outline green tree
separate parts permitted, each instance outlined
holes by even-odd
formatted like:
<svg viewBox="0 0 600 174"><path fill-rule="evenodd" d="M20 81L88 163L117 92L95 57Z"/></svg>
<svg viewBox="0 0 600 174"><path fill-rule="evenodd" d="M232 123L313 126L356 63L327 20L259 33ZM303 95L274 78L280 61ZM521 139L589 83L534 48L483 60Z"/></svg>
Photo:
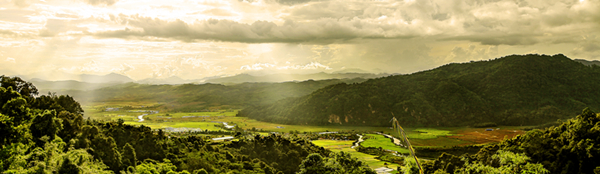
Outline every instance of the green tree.
<svg viewBox="0 0 600 174"><path fill-rule="evenodd" d="M44 143L39 139L45 136L49 138L50 141L54 139L57 134L62 128L62 124L60 119L56 118L56 112L54 111L49 111L47 110L40 114L34 118L30 127L31 133L38 146L40 146Z"/></svg>
<svg viewBox="0 0 600 174"><path fill-rule="evenodd" d="M0 75L0 87L8 88L10 87L14 90L21 94L23 97L28 98L32 98L37 95L38 95L38 91L36 87L30 82L27 82L23 80L19 77L10 77L2 75L1 77Z"/></svg>
<svg viewBox="0 0 600 174"><path fill-rule="evenodd" d="M69 158L65 158L62 163L58 170L58 174L59 173L77 174L80 173L80 170L78 166L72 163L70 159Z"/></svg>
<svg viewBox="0 0 600 174"><path fill-rule="evenodd" d="M123 165L126 166L136 166L137 161L136 152L135 154L135 149L128 143L127 142L123 148Z"/></svg>

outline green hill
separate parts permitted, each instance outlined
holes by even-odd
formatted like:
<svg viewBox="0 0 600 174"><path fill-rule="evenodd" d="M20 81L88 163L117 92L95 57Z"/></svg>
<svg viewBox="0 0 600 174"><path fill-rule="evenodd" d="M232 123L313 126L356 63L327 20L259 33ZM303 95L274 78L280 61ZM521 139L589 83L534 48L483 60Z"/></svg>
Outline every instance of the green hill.
<svg viewBox="0 0 600 174"><path fill-rule="evenodd" d="M385 77L354 84L337 84L320 89L306 96L281 100L275 104L250 107L241 111L239 115L265 121L292 124L329 125L335 124L365 126L387 126L392 117L396 117L403 125L418 126L460 126L488 122L493 122L503 125L533 125L566 118L582 108L589 107L596 110L600 108L600 66L586 66L559 54L554 56L542 55L513 55L488 61L449 64L434 69L411 74Z"/></svg>
<svg viewBox="0 0 600 174"><path fill-rule="evenodd" d="M130 83L124 84L88 91L77 90L59 91L58 94L67 94L79 101L84 103L89 102L157 102L164 103L164 109L175 111L196 111L205 109L224 108L242 108L253 105L260 105L271 104L279 100L289 97L297 97L306 95L325 86L341 83L354 83L366 81L357 77L356 79L343 79L323 80L317 81L311 80L300 82L270 83L245 83L233 85L209 84L158 85L154 85Z"/></svg>
<svg viewBox="0 0 600 174"><path fill-rule="evenodd" d="M600 114L596 114L587 107L581 114L558 125L544 129L535 129L527 132L526 134L517 136L511 139L507 139L499 143L489 144L483 147L477 154L456 156L448 154L443 154L436 159L424 162L423 167L426 174L443 173L531 173L600 173L600 156L598 155L600 151ZM547 172L541 172L542 167Z"/></svg>

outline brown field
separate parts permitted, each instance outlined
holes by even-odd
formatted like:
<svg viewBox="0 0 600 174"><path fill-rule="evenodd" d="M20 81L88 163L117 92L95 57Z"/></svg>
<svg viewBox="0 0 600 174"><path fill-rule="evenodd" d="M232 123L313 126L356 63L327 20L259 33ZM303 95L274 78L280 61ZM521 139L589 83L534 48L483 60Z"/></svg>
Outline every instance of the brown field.
<svg viewBox="0 0 600 174"><path fill-rule="evenodd" d="M472 142L472 144L482 144L495 142L499 142L505 139L509 139L521 134L523 134L526 132L518 128L505 127L498 129L494 128L493 131L488 131L484 128L467 128L454 131L455 136L448 136L448 138L457 139ZM460 145L468 145L466 144L457 144Z"/></svg>

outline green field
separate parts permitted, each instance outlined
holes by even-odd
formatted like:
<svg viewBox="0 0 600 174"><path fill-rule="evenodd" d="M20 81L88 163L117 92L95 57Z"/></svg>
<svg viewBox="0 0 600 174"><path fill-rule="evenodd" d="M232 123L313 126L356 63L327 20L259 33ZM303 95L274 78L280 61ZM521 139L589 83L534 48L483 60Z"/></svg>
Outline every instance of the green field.
<svg viewBox="0 0 600 174"><path fill-rule="evenodd" d="M367 134L362 138L366 140L360 144L362 145L360 146L369 147L373 147L377 148L380 147L386 150L391 150L396 151L403 154L407 154L410 153L409 150L396 145L392 142L390 138L384 137L383 135L373 134Z"/></svg>
<svg viewBox="0 0 600 174"><path fill-rule="evenodd" d="M400 137L399 133L389 127L359 127L339 125L329 126L289 125L258 121L256 120L244 117L236 117L238 110L217 110L198 112L170 112L161 110L161 103L142 103L128 102L126 103L96 103L93 105L82 106L86 111L86 117L94 119L105 120L115 120L122 119L126 124L135 125L145 125L153 129L176 128L186 128L193 129L198 128L203 130L218 131L230 131L214 125L221 125L221 122L226 122L230 125L236 125L240 128L246 130L259 130L258 134L266 135L270 132L280 132L287 133L292 131L301 133L308 132L342 132L355 131L364 135L365 141L360 144L364 147L372 147L395 151L404 154L408 154L410 150L394 145L390 139L378 134L373 133L380 132L391 135L395 137ZM428 128L415 128L405 127L404 129L413 146L437 147L476 144L480 141L471 141L470 137L476 135L475 140L481 140L478 133L479 129L456 127ZM313 140L314 144L336 152L346 152L366 163L374 169L386 166L386 162L376 159L377 156L361 153L351 148L353 141L323 140ZM394 169L401 166L397 164L388 164L387 167ZM149 114L144 117L144 121L139 122L138 115ZM119 108L121 109L107 111L107 108ZM501 135L490 134L489 137L496 137ZM158 111L158 113L151 113L151 111ZM517 127L509 129L519 129Z"/></svg>
<svg viewBox="0 0 600 174"><path fill-rule="evenodd" d="M354 149L351 148L353 141L346 141L326 140L315 140L311 142L316 145L320 146L335 152L343 152L348 153L362 161L366 163L367 163L370 168L374 169L382 167L385 167L386 162L376 159L377 156L367 154L359 152L358 152ZM387 167L391 168L393 169L397 169L401 165L388 163ZM397 173L397 171L395 170L391 173Z"/></svg>

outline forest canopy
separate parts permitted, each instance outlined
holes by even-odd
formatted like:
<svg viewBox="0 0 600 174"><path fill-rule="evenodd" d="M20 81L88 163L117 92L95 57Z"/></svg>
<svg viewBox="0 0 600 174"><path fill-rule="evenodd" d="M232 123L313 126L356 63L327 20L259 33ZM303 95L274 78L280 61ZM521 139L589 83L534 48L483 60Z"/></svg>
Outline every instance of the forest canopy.
<svg viewBox="0 0 600 174"><path fill-rule="evenodd" d="M402 125L414 127L427 126L470 126L482 123L490 123L500 125L536 125L567 118L585 108L600 109L600 90L597 90L600 85L600 67L595 65L587 66L561 55L532 55L512 55L492 60L466 63L453 63L429 70L407 75L398 75L369 80L363 83L347 84L337 84L325 87L305 96L284 99L272 104L248 107L240 112L239 116L247 117L263 121L290 124L370 126L387 126L391 117L396 117Z"/></svg>

